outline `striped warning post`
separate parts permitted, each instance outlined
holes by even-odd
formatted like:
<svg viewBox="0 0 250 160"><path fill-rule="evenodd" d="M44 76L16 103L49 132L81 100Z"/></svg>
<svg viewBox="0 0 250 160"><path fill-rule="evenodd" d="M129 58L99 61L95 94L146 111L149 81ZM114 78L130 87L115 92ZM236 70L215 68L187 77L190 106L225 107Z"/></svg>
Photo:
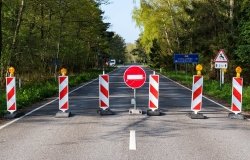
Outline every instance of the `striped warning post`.
<svg viewBox="0 0 250 160"><path fill-rule="evenodd" d="M109 75L105 74L103 75L99 75L99 107L104 110L108 108L109 108Z"/></svg>
<svg viewBox="0 0 250 160"><path fill-rule="evenodd" d="M7 105L7 111L9 111L11 113L15 112L17 108L16 107L16 86L15 81L16 83L15 77L6 77L6 89Z"/></svg>
<svg viewBox="0 0 250 160"><path fill-rule="evenodd" d="M203 82L203 76L195 75L194 74L193 79L192 91L192 95L191 110L194 111L196 113L201 110L202 106L202 98Z"/></svg>
<svg viewBox="0 0 250 160"><path fill-rule="evenodd" d="M231 111L235 113L236 114L240 113L242 109L242 94L243 82L243 78L239 77L233 77L232 84L233 85L232 90L232 98Z"/></svg>
<svg viewBox="0 0 250 160"><path fill-rule="evenodd" d="M158 109L159 99L159 75L150 75L149 80L149 109L150 109L154 111L157 109Z"/></svg>
<svg viewBox="0 0 250 160"><path fill-rule="evenodd" d="M63 111L64 112L69 109L68 93L68 76L59 76L59 110Z"/></svg>

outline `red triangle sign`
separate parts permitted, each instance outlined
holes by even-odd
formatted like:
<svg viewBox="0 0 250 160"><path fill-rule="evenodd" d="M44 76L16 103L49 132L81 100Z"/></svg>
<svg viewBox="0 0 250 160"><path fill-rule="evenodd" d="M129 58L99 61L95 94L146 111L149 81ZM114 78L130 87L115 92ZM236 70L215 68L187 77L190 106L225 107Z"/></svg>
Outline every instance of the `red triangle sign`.
<svg viewBox="0 0 250 160"><path fill-rule="evenodd" d="M215 59L214 58L214 62L223 62L227 63L228 61L228 59L224 52L224 50L220 50L217 55Z"/></svg>

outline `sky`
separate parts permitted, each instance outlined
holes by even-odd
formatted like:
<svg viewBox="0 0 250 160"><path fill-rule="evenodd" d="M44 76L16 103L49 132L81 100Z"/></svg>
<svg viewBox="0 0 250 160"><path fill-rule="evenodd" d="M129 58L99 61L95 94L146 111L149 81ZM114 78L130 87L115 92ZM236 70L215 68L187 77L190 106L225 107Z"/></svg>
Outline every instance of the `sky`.
<svg viewBox="0 0 250 160"><path fill-rule="evenodd" d="M112 23L109 29L109 31L113 31L118 34L122 37L124 38L126 43L133 43L138 39L140 31L138 27L136 27L136 25L134 21L132 19L132 9L137 5L133 3L133 0L110 0L111 3L107 5L102 5L101 8L104 12L104 22ZM137 4L139 1L140 0L137 0Z"/></svg>

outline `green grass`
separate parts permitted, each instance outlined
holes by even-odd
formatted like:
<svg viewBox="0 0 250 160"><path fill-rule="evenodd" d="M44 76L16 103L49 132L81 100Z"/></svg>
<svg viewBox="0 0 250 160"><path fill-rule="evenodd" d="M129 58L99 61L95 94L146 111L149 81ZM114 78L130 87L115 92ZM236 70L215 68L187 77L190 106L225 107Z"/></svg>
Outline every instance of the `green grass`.
<svg viewBox="0 0 250 160"><path fill-rule="evenodd" d="M222 100L230 105L231 104L232 84L230 83L225 83L220 89L220 86L219 81L211 80L209 80L207 76L204 76L203 89L203 94L204 94L213 98L217 100ZM185 74L185 72L177 71L179 72L171 71L164 71L163 74L172 79L190 88L191 90L192 86L192 79L193 75L189 74ZM243 110L246 111L250 111L250 86L243 86Z"/></svg>
<svg viewBox="0 0 250 160"><path fill-rule="evenodd" d="M58 95L58 81L53 78L51 78L46 80L38 82L34 82L26 84L21 88L17 88L16 95L17 101L17 105L18 109L21 109L26 107L34 103L42 100L49 97ZM69 87L73 87L85 82L89 81L98 77L98 75L102 73L102 71L100 70L89 70L91 71L86 71L80 74L70 75L69 76ZM6 109L6 91L2 89L0 92L0 117L1 117L7 112ZM109 69L108 72L112 70L113 69Z"/></svg>

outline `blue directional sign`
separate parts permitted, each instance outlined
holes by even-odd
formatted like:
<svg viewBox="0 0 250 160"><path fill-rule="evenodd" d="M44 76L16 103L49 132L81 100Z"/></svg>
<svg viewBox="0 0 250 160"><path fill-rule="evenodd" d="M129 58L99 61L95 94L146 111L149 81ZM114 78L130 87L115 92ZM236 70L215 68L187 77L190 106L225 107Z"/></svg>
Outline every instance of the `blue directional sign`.
<svg viewBox="0 0 250 160"><path fill-rule="evenodd" d="M174 54L174 63L198 63L199 57L198 59L198 54Z"/></svg>

